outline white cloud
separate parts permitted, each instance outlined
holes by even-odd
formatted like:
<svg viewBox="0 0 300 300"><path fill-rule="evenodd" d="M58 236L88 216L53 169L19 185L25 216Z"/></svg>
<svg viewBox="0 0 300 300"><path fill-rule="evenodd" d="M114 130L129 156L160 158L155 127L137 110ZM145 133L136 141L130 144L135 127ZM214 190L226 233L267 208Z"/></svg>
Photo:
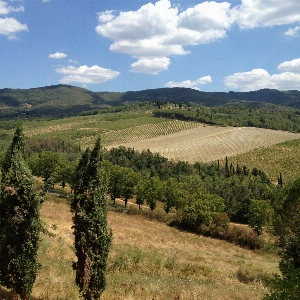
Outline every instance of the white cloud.
<svg viewBox="0 0 300 300"><path fill-rule="evenodd" d="M77 68L73 66L69 66L61 68L56 69L57 73L66 75L60 81L60 83L67 84L74 83L91 84L95 84L102 83L115 78L119 75L119 72L108 69L103 68L96 65L89 67L84 65Z"/></svg>
<svg viewBox="0 0 300 300"><path fill-rule="evenodd" d="M207 84L212 82L212 79L210 75L209 75L207 76L206 76L199 78L196 80L195 81L187 80L180 82L169 81L169 82L165 84L165 87L180 87L191 88L195 89L200 90L198 86L200 85Z"/></svg>
<svg viewBox="0 0 300 300"><path fill-rule="evenodd" d="M113 13L115 11L113 10L106 10L106 11L98 13L98 21L101 23L105 23L110 21L115 17Z"/></svg>
<svg viewBox="0 0 300 300"><path fill-rule="evenodd" d="M284 34L287 36L293 37L298 36L299 36L300 28L300 26L297 26L293 28L289 28Z"/></svg>
<svg viewBox="0 0 300 300"><path fill-rule="evenodd" d="M286 72L278 74L270 75L266 70L262 69L253 69L252 71L246 72L235 73L231 75L224 78L224 84L229 88L238 90L243 91L252 91L260 89L267 88L282 90L292 90L299 89L300 81L300 75L292 72Z"/></svg>
<svg viewBox="0 0 300 300"><path fill-rule="evenodd" d="M291 24L296 22L300 22L300 1L296 0L242 0L242 4L235 8L236 16L236 20L239 25L241 29L250 29L256 27L269 27L279 25Z"/></svg>
<svg viewBox="0 0 300 300"><path fill-rule="evenodd" d="M146 63L145 59L153 60L159 58L166 58L172 55L184 55L190 53L183 46L209 43L226 36L226 30L230 28L234 20L230 12L230 3L204 2L180 13L176 7L172 7L170 0L159 0L155 4L151 3L144 5L136 11L120 12L119 16L114 16L112 11L107 11L99 13L99 20L100 24L96 27L96 31L99 35L114 40L109 49L113 51L128 54L138 58L138 61L131 66L133 71L137 67L139 68ZM158 74L149 68L149 73ZM165 68L160 69L165 71Z"/></svg>
<svg viewBox="0 0 300 300"><path fill-rule="evenodd" d="M50 53L48 57L54 59L61 59L66 57L68 56L64 53L58 52L52 54L51 55Z"/></svg>
<svg viewBox="0 0 300 300"><path fill-rule="evenodd" d="M178 28L182 30L190 30L193 34L194 41L190 40L190 44L209 43L226 36L226 30L229 29L234 22L234 17L231 13L230 7L230 3L225 2L221 3L217 3L213 1L209 2L204 2L199 4L192 8L190 8L183 12L179 15L179 19Z"/></svg>
<svg viewBox="0 0 300 300"><path fill-rule="evenodd" d="M155 75L164 70L167 70L170 63L170 59L166 57L161 57L163 58L155 58L151 59L145 58L141 58L136 62L131 65L131 70L132 72L149 73Z"/></svg>
<svg viewBox="0 0 300 300"><path fill-rule="evenodd" d="M8 38L13 39L15 38L15 33L22 31L28 31L28 28L26 24L21 24L20 22L13 18L0 18L0 34L8 36Z"/></svg>
<svg viewBox="0 0 300 300"><path fill-rule="evenodd" d="M69 61L69 63L78 64L79 62L77 60L69 59L68 63Z"/></svg>
<svg viewBox="0 0 300 300"><path fill-rule="evenodd" d="M0 35L5 35L10 39L15 39L16 37L15 33L22 31L28 31L28 28L26 24L23 24L14 18L10 17L6 17L4 18L0 18ZM17 7L9 6L6 1L0 0L0 15L7 15L10 13L18 12L22 12L24 11L24 7L22 5Z"/></svg>
<svg viewBox="0 0 300 300"><path fill-rule="evenodd" d="M0 0L0 14L6 15L12 12L22 12L24 11L24 7L23 6L15 7L9 6L6 1Z"/></svg>
<svg viewBox="0 0 300 300"><path fill-rule="evenodd" d="M278 66L277 68L281 71L289 72L298 73L300 74L300 58L295 59L290 61L285 61Z"/></svg>

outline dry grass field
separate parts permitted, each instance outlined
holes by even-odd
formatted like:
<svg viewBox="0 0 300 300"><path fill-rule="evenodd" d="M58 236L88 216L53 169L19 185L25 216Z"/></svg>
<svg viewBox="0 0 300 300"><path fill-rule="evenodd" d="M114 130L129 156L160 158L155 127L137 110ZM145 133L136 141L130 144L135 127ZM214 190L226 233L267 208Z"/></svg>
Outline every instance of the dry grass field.
<svg viewBox="0 0 300 300"><path fill-rule="evenodd" d="M247 127L228 127L202 126L195 128L181 131L167 135L124 144L124 146L133 148L140 151L144 149L149 149L153 152L157 152L169 159L180 160L187 161L191 163L198 162L207 162L214 161L239 154L248 152L254 149L264 147L268 147L272 145L286 141L300 138L300 134L283 131L279 131L259 128Z"/></svg>
<svg viewBox="0 0 300 300"><path fill-rule="evenodd" d="M107 286L101 298L103 300L131 300L135 299L156 300L164 299L168 300L215 299L225 300L240 299L259 299L267 291L261 280L277 271L277 257L270 255L243 249L223 241L216 240L177 230L157 221L146 219L142 216L130 215L125 213L109 212L108 221L113 230L113 243L110 251L107 280ZM52 237L45 234L42 238L39 256L42 264L33 292L33 300L39 300L80 299L74 281L74 273L71 266L74 255L71 215L67 201L52 194L44 204L41 213L45 226L56 235Z"/></svg>

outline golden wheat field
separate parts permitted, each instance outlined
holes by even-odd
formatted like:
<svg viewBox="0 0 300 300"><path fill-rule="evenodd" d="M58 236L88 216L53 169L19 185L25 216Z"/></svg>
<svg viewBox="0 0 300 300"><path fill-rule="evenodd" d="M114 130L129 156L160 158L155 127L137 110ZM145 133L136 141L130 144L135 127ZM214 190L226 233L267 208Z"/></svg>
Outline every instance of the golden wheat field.
<svg viewBox="0 0 300 300"><path fill-rule="evenodd" d="M107 285L101 300L131 300L135 299L156 300L191 300L205 299L232 300L259 299L267 290L261 281L277 270L278 258L273 255L247 250L225 242L177 230L157 221L148 219L142 216L110 211L108 215L108 221L113 231L113 241L109 257L107 280ZM79 295L74 282L74 272L71 266L75 258L74 253L72 229L72 218L67 200L62 199L55 195L50 195L48 200L44 203L41 212L44 226L56 236L43 235L39 253L39 259L42 265L33 290L33 300L40 300L79 299Z"/></svg>

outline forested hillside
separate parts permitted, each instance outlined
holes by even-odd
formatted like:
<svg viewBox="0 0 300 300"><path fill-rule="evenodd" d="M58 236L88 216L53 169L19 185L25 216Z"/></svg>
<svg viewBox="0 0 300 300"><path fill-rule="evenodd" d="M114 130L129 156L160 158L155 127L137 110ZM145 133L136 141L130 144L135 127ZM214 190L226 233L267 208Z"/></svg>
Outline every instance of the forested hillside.
<svg viewBox="0 0 300 300"><path fill-rule="evenodd" d="M92 92L86 89L68 85L53 85L39 88L25 89L9 89L5 88L0 90L0 118L10 118L19 116L36 117L50 116L53 117L61 117L73 115L78 115L83 112L99 110L105 108L138 102L146 102L153 103L158 107L166 103L172 103L180 105L187 104L199 105L209 107L214 107L232 103L250 101L252 108L262 103L269 103L288 107L296 109L300 108L300 91L282 91L266 89L250 92L202 92L197 90L186 88L163 88L138 91L130 91L122 93L118 92Z"/></svg>

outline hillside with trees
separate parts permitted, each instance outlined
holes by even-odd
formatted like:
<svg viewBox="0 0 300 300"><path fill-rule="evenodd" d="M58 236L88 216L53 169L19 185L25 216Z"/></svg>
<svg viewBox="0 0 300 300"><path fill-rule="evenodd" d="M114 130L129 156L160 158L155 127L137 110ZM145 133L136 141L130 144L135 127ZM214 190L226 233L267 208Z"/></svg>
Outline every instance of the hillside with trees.
<svg viewBox="0 0 300 300"><path fill-rule="evenodd" d="M158 108L165 103L173 103L182 106L183 104L190 105L199 105L207 107L215 107L234 102L250 102L253 107L266 103L283 106L295 109L300 109L300 91L282 91L266 89L250 92L202 92L197 90L186 88L161 88L138 91L118 92L92 92L86 89L68 85L54 85L44 87L28 89L9 89L5 88L0 90L0 118L11 118L19 116L28 117L42 117L46 116L57 117L76 115L86 111L93 111L111 107L140 102L154 103Z"/></svg>

